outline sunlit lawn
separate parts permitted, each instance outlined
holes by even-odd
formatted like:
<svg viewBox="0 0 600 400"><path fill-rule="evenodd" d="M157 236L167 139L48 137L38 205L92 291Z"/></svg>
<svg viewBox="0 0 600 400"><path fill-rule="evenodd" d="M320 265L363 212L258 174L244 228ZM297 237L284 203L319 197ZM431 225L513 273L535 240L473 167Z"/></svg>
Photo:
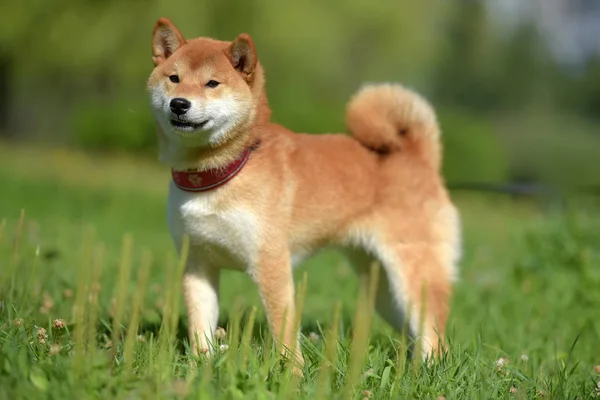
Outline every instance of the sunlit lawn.
<svg viewBox="0 0 600 400"><path fill-rule="evenodd" d="M297 271L299 284L306 272L307 284L302 324L303 350L307 362L302 380L294 380L273 349L255 288L243 273L224 273L220 323L227 331L213 360L194 360L188 352L185 315L178 286L178 262L164 221L168 170L151 160L89 155L66 150L27 148L0 142L0 398L236 398L403 398L559 398L590 398L600 393L596 382L600 381L600 354L600 208L591 201L578 201L574 207L560 208L496 196L454 194L464 220L465 252L448 327L450 352L431 366L406 360L403 340L375 316L367 348L353 340L358 283L344 259L331 250L319 254ZM338 324L333 324L336 304L340 304Z"/></svg>

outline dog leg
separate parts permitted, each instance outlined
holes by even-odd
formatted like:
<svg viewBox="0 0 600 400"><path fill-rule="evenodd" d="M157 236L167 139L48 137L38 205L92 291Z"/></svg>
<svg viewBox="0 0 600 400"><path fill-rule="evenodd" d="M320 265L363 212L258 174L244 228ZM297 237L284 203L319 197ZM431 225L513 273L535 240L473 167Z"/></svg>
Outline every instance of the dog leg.
<svg viewBox="0 0 600 400"><path fill-rule="evenodd" d="M379 290L377 298L377 309L381 316L398 331L404 330L404 318L408 317L409 336L420 340L421 356L426 359L437 354L444 348L444 332L449 310L449 304L451 296L451 281L448 268L443 261L444 250L439 246L420 244L398 244L391 248L387 248L378 255L386 273L384 279L380 281Z"/></svg>
<svg viewBox="0 0 600 400"><path fill-rule="evenodd" d="M183 293L187 310L190 342L194 353L197 357L201 354L209 354L213 351L213 347L210 342L217 326L219 311L218 295L219 291L219 272L217 269L203 268L194 268L189 266L184 273L183 282Z"/></svg>
<svg viewBox="0 0 600 400"><path fill-rule="evenodd" d="M375 308L378 314L396 331L401 332L405 330L405 311L403 305L404 301L398 301L393 297L393 293L390 287L388 276L385 270L379 274L377 291L375 299ZM367 254L355 252L349 260L358 277L370 277L370 269L374 264L377 259L366 255ZM401 292L397 294L403 295Z"/></svg>
<svg viewBox="0 0 600 400"><path fill-rule="evenodd" d="M289 254L276 257L270 256L262 258L251 275L258 286L259 294L263 304L271 331L278 346L282 346L281 352L294 363L293 372L298 375L302 375L301 367L304 363L298 339L298 329L295 310L294 287L293 277Z"/></svg>

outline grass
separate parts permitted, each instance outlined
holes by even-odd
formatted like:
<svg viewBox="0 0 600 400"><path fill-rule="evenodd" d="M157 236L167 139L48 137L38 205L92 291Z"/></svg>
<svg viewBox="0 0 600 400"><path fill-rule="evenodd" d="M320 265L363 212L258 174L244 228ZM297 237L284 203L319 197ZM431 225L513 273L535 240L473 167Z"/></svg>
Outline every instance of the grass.
<svg viewBox="0 0 600 400"><path fill-rule="evenodd" d="M39 398L261 398L338 398L342 399L429 398L527 398L586 399L600 396L600 234L600 208L597 202L578 200L561 208L504 198L454 194L464 221L465 251L448 326L449 352L429 365L405 357L406 342L379 319L357 304L366 304L369 293L358 294L358 282L343 258L331 250L318 254L297 272L298 285L307 285L303 299L302 348L306 361L303 380L294 378L275 350L255 288L243 274L226 271L222 280L221 327L214 359L191 357L186 336L186 322L178 280L182 268L168 236L164 213L168 171L155 163L123 157L103 157L55 149L25 148L0 142L0 399Z"/></svg>

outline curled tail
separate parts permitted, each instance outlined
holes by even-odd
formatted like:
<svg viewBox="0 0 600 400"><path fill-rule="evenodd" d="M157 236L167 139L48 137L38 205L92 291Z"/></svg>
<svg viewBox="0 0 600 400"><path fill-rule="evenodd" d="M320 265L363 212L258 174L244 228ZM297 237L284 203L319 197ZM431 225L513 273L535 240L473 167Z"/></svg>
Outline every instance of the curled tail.
<svg viewBox="0 0 600 400"><path fill-rule="evenodd" d="M441 154L440 133L435 112L432 106L420 95L398 84L379 84L365 86L355 94L348 104L346 115L346 124L351 134L364 146L372 150L382 153L386 153L398 151L413 153L439 170L441 162Z"/></svg>

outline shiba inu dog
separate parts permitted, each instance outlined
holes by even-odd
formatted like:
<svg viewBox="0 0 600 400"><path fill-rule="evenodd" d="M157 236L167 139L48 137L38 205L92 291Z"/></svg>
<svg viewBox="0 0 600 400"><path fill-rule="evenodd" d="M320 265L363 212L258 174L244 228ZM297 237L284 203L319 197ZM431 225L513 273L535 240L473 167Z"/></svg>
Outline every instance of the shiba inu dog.
<svg viewBox="0 0 600 400"><path fill-rule="evenodd" d="M270 121L264 74L251 36L243 33L230 43L203 37L187 40L168 19L157 20L152 36L152 58L155 67L147 84L159 130L160 160L172 169L173 180L169 187L168 226L178 250L186 234L190 239L189 255L183 281L183 291L188 314L190 340L197 355L211 350L211 337L216 328L219 310L219 276L222 268L245 271L257 285L272 333L302 363L295 318L293 267L322 246L333 245L344 247L357 274L367 274L374 259L382 266L375 303L376 311L392 326L400 331L406 322L411 336L419 336L424 357L433 354L442 346L450 299L460 254L460 215L451 202L440 173L441 157L440 131L434 110L424 98L398 84L378 84L362 87L347 105L347 126L351 136L340 134L309 135L295 133Z"/></svg>

